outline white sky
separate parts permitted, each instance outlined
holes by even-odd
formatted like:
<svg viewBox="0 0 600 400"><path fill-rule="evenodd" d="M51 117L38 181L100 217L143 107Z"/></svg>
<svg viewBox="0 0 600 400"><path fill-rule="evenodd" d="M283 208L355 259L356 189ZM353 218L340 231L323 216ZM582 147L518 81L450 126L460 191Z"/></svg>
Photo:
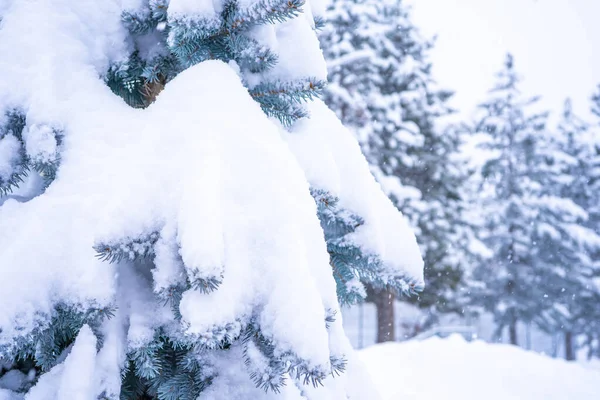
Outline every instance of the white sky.
<svg viewBox="0 0 600 400"><path fill-rule="evenodd" d="M413 6L413 19L426 36L438 35L437 44L432 53L435 77L443 87L457 91L453 104L464 114L469 115L477 104L481 101L494 82L494 75L500 68L508 50L514 55L516 68L524 79L522 90L529 95L542 95L543 106L556 113L560 111L566 97L572 97L576 110L583 116L588 117L589 99L600 79L600 0L408 0Z"/></svg>

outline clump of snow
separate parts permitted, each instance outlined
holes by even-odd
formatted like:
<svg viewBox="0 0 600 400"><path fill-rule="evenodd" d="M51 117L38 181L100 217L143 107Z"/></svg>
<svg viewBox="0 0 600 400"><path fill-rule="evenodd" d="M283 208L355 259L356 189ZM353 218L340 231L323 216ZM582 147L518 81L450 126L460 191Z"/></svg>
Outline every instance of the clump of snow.
<svg viewBox="0 0 600 400"><path fill-rule="evenodd" d="M0 389L0 400L23 400L23 396L14 392L14 391L9 390L5 389Z"/></svg>
<svg viewBox="0 0 600 400"><path fill-rule="evenodd" d="M8 180L14 172L16 163L19 157L19 151L21 146L17 138L12 134L7 134L3 137L0 137L0 182Z"/></svg>
<svg viewBox="0 0 600 400"><path fill-rule="evenodd" d="M343 126L334 113L319 99L307 105L311 117L300 121L295 125L292 134L285 134L284 137L304 170L308 180L316 188L326 190L340 198L340 207L348 210L362 217L365 223L352 234L351 240L366 253L379 255L390 276L407 276L418 284L423 284L423 263L417 241L407 221L387 197L371 173L367 162L362 154L358 143L351 132Z"/></svg>
<svg viewBox="0 0 600 400"><path fill-rule="evenodd" d="M368 348L359 353L360 358L365 362L384 400L451 399L478 400L484 398L488 400L527 399L562 400L567 399L594 400L600 398L600 372L575 363L551 358L510 345L490 344L481 341L467 342L460 336L452 336L447 339L434 338L423 341L413 341L379 345Z"/></svg>
<svg viewBox="0 0 600 400"><path fill-rule="evenodd" d="M49 126L44 124L33 124L27 127L26 127L23 133L23 138L25 142L25 148L28 155L32 161L36 162L45 163L54 161L58 158L57 151L58 144L57 142L55 130Z"/></svg>
<svg viewBox="0 0 600 400"><path fill-rule="evenodd" d="M117 313L114 317L108 320L103 326L103 343L101 348L96 357L97 362L95 368L96 373L95 382L97 389L97 393L104 393L105 397L110 399L119 397L121 390L121 373L126 364L126 354L125 339L126 333L122 314ZM119 304L120 308L125 305Z"/></svg>
<svg viewBox="0 0 600 400"><path fill-rule="evenodd" d="M216 17L218 12L222 11L222 0L170 0L168 7L169 13L171 15L175 15L179 14L184 15L199 15Z"/></svg>
<svg viewBox="0 0 600 400"><path fill-rule="evenodd" d="M332 0L310 0L306 2L311 4L310 5L311 9L313 15L316 17L323 17L325 14L327 7L331 1Z"/></svg>
<svg viewBox="0 0 600 400"><path fill-rule="evenodd" d="M294 382L291 377L286 376L286 385L282 387L280 393L267 392L254 386L244 372L244 364L242 352L239 347L234 347L224 356L214 360L217 368L222 371L205 393L203 392L201 398L209 400L255 399L266 400L275 400L279 399L294 400L302 400L306 399L317 400L376 400L380 398L378 390L374 384L366 367L354 353L348 354L348 365L346 371L338 376L329 375L322 386L317 387L300 385Z"/></svg>
<svg viewBox="0 0 600 400"><path fill-rule="evenodd" d="M84 325L81 329L70 352L65 361L59 364L46 374L42 375L39 381L25 397L25 400L89 400L97 397L96 389L94 385L94 381L96 350L96 345L97 339L88 326Z"/></svg>
<svg viewBox="0 0 600 400"><path fill-rule="evenodd" d="M302 79L307 77L311 77L321 80L326 81L327 77L327 66L322 54L317 36L311 26L312 22L312 14L310 13L309 4L305 4L302 9L303 13L299 18L295 18L280 24L275 25L277 41L277 48L278 62L273 69L269 71L269 76L275 78L286 80Z"/></svg>
<svg viewBox="0 0 600 400"><path fill-rule="evenodd" d="M80 330L72 349L64 363L64 368L60 385L57 395L57 400L87 400L91 398L96 397L97 393L94 393L94 382L96 350L96 345L97 339L88 326L84 325Z"/></svg>
<svg viewBox="0 0 600 400"><path fill-rule="evenodd" d="M170 0L168 8L169 20L181 23L190 24L191 27L194 24L201 24L204 28L213 29L218 29L219 25L219 21L218 17L223 7L223 0Z"/></svg>
<svg viewBox="0 0 600 400"><path fill-rule="evenodd" d="M202 398L208 400L252 399L269 400L276 400L281 398L292 400L304 400L305 398L301 395L299 390L287 376L287 384L281 388L281 393L267 392L254 386L247 374L242 352L239 347L234 347L223 357L214 360L216 368L224 372L219 374L208 389L202 393Z"/></svg>
<svg viewBox="0 0 600 400"><path fill-rule="evenodd" d="M19 391L23 389L27 381L27 375L26 375L20 371L15 369L16 370L11 370L5 373L0 379L0 388L15 391Z"/></svg>

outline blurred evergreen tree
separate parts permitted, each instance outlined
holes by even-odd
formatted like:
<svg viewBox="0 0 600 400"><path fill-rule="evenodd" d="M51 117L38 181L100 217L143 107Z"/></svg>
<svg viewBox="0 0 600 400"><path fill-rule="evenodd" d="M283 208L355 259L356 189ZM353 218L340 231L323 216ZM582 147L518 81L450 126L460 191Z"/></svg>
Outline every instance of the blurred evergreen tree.
<svg viewBox="0 0 600 400"><path fill-rule="evenodd" d="M598 241L592 231L586 227L589 217L586 207L587 157L584 153L582 136L588 127L574 115L567 101L560 128L554 132L546 127L548 113L536 111L538 98L525 98L519 90L520 79L515 69L513 57L508 54L503 69L497 76L496 84L489 94L489 99L480 106L483 115L476 125L476 132L485 137L480 146L486 157L481 173L481 206L486 216L482 238L493 253L492 258L477 267L473 275L476 282L472 289L472 302L493 314L498 327L498 334L506 326L511 344L518 344L517 322L533 323L549 333L564 331L568 340L576 330L585 294L590 292L586 277L592 267L588 253Z"/></svg>
<svg viewBox="0 0 600 400"><path fill-rule="evenodd" d="M545 288L544 296L549 299L549 308L539 313L536 319L539 326L548 333L564 332L565 342L565 357L569 360L575 359L576 337L589 331L600 316L597 310L600 300L598 288L593 285L594 264L600 249L600 236L592 229L594 216L590 214L598 195L593 189L592 181L594 148L590 140L589 125L574 114L571 101L567 99L557 131L544 136L537 147L541 177L540 182L539 215L536 220L534 236L536 247L535 264L540 276L540 286Z"/></svg>
<svg viewBox="0 0 600 400"><path fill-rule="evenodd" d="M531 322L539 313L538 303L544 300L544 289L535 283L539 279L534 268L535 251L534 226L538 213L538 205L533 203L539 197L539 183L537 174L536 143L546 132L547 113L534 113L529 109L537 103L538 98L523 98L518 87L520 80L515 70L512 56L508 55L494 87L489 94L489 99L480 105L483 116L476 124L476 132L487 136L480 146L489 156L482 168L481 205L485 211L485 230L482 237L493 253L492 259L477 267L474 272L474 278L482 284L472 289L472 301L494 315L499 331L508 326L510 343L517 344L517 325L518 321Z"/></svg>
<svg viewBox="0 0 600 400"><path fill-rule="evenodd" d="M576 199L577 203L585 209L588 215L585 226L595 234L591 237L600 238L600 84L591 100L591 109L596 119L589 127L586 133L580 140L576 141L576 153L578 160L578 181L580 190ZM587 290L583 296L579 296L580 310L578 314L581 318L580 328L585 337L583 345L587 348L589 356L600 358L600 307L597 306L600 302L600 241L596 241L594 246L588 246L588 257L586 264L585 286Z"/></svg>

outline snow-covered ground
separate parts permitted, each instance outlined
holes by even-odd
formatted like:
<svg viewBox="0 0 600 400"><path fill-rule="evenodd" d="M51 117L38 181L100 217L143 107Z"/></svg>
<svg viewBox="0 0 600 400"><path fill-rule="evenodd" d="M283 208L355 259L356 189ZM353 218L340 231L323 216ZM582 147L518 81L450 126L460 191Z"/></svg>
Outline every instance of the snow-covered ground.
<svg viewBox="0 0 600 400"><path fill-rule="evenodd" d="M362 303L351 307L342 308L344 329L354 348L361 349L376 344L377 326L376 309L374 303ZM497 328L492 315L483 314L478 317L469 317L466 312L465 317L449 314L441 316L440 323L432 327L451 330L455 327L469 328L474 330L477 338L490 343L509 343L508 333L506 328L499 337L497 333ZM518 324L518 336L521 347L557 358L564 357L564 340L562 331L551 336L532 325ZM426 317L425 313L405 302L397 301L395 305L395 340L401 342L409 339L418 333L423 333L421 325ZM587 355L587 350L583 349L578 355L578 359L584 359Z"/></svg>
<svg viewBox="0 0 600 400"><path fill-rule="evenodd" d="M555 359L509 345L497 344L490 344L480 341L469 343L459 336L453 336L447 339L434 338L423 341L412 341L372 346L361 351L360 355L370 371L374 382L380 389L383 400L539 400L596 400L600 399L600 371L575 363L569 363L559 359Z"/></svg>

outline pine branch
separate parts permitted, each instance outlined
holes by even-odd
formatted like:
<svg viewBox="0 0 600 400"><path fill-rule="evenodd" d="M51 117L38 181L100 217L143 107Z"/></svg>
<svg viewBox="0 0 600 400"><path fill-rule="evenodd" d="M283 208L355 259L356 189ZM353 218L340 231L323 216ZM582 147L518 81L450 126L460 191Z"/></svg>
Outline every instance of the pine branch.
<svg viewBox="0 0 600 400"><path fill-rule="evenodd" d="M167 21L169 0L149 0L149 6L153 19L158 22L162 22Z"/></svg>
<svg viewBox="0 0 600 400"><path fill-rule="evenodd" d="M142 108L147 106L142 91L144 81L142 77L144 70L144 63L140 58L138 52L134 52L130 57L127 63L112 66L109 70L105 79L106 83L114 94L124 99L127 104L134 108Z"/></svg>
<svg viewBox="0 0 600 400"><path fill-rule="evenodd" d="M162 372L161 360L159 358L159 352L165 343L156 337L153 341L134 350L128 354L128 357L131 361L133 365L135 375L140 378L150 380L157 378Z"/></svg>
<svg viewBox="0 0 600 400"><path fill-rule="evenodd" d="M290 126L297 120L308 116L307 112L301 105L301 103L311 100L319 96L326 83L313 79L306 80L291 82L281 82L281 81L262 83L249 90L250 95L258 102L265 113L270 117L275 117L285 126Z"/></svg>
<svg viewBox="0 0 600 400"><path fill-rule="evenodd" d="M247 9L239 9L237 1L229 2L224 12L224 29L228 32L238 32L246 30L256 25L281 23L296 17L302 12L302 8L305 4L305 0L260 0Z"/></svg>
<svg viewBox="0 0 600 400"><path fill-rule="evenodd" d="M158 297L162 300L164 305L169 305L173 312L174 316L177 321L181 321L182 317L180 310L180 305L184 292L191 287L188 285L175 285L169 287L162 290L158 293Z"/></svg>
<svg viewBox="0 0 600 400"><path fill-rule="evenodd" d="M244 362L251 378L255 385L266 392L271 391L278 394L285 383L285 378L286 368L283 362L275 357L275 348L272 343L263 336L257 326L251 324L246 330L242 340L244 348L243 352Z"/></svg>
<svg viewBox="0 0 600 400"><path fill-rule="evenodd" d="M316 387L321 386L328 373L321 367L310 367L306 361L289 351L279 355L272 340L266 337L256 324L250 324L243 335L244 355L244 363L249 370L250 376L258 388L268 391L279 393L281 388L285 383L285 374L289 374L292 378L300 381L306 385L311 384ZM346 360L342 357L332 357L330 359L331 374L340 374L345 370Z"/></svg>
<svg viewBox="0 0 600 400"><path fill-rule="evenodd" d="M218 59L227 62L233 59L227 47L227 38L224 36L216 36L209 39L196 38L182 39L173 42L170 46L171 51L176 57L182 68L187 68L191 66L207 60L213 60Z"/></svg>
<svg viewBox="0 0 600 400"><path fill-rule="evenodd" d="M44 187L45 189L49 187L51 183L55 180L58 169L60 162L59 157L57 159L45 162L29 162L28 167L27 165L28 170L33 170L37 172L44 180Z"/></svg>
<svg viewBox="0 0 600 400"><path fill-rule="evenodd" d="M199 291L204 294L208 294L218 289L222 281L223 277L200 277L198 273L194 273L189 284L192 289Z"/></svg>
<svg viewBox="0 0 600 400"><path fill-rule="evenodd" d="M149 61L143 62L140 68L141 71L140 76L150 83L154 83L161 82L163 85L180 71L175 58L170 55L166 56L161 56L155 57Z"/></svg>
<svg viewBox="0 0 600 400"><path fill-rule="evenodd" d="M111 263L120 262L124 260L135 261L141 259L149 259L154 257L154 245L160 236L156 231L150 234L133 239L128 238L124 241L113 243L100 243L93 247L97 252L96 257L103 261Z"/></svg>
<svg viewBox="0 0 600 400"><path fill-rule="evenodd" d="M314 30L317 32L319 32L323 30L326 24L326 22L324 18L319 16L315 16L317 17L314 17Z"/></svg>
<svg viewBox="0 0 600 400"><path fill-rule="evenodd" d="M181 71L180 65L174 55L167 55L154 57L150 60L142 60L137 51L132 54L127 62L111 66L106 76L105 80L107 84L116 95L124 99L127 104L134 108L144 108L148 106L152 103L163 88L165 84Z"/></svg>
<svg viewBox="0 0 600 400"><path fill-rule="evenodd" d="M146 33L156 28L158 21L154 18L150 12L143 13L137 12L124 11L121 15L121 20L125 27L133 34L141 35Z"/></svg>
<svg viewBox="0 0 600 400"><path fill-rule="evenodd" d="M267 47L260 44L254 39L242 34L231 33L229 34L220 34L209 38L193 37L185 38L180 36L172 41L171 50L183 67L188 67L210 59L217 59L227 62L231 60L235 60L241 68L249 71L255 73L261 72L273 67L277 62L277 56Z"/></svg>
<svg viewBox="0 0 600 400"><path fill-rule="evenodd" d="M308 78L308 79L286 82L278 81L262 83L249 90L251 96L262 105L271 105L277 107L283 102L296 103L303 103L317 98L321 95L326 83L315 78Z"/></svg>
<svg viewBox="0 0 600 400"><path fill-rule="evenodd" d="M193 345L174 341L161 332L157 332L153 341L133 351L128 354L129 366L123 375L123 385L126 391L125 397L122 390L121 399L136 400L143 394L162 400L195 400L211 383L214 377L214 373L211 368L206 369L200 363L200 356L196 351Z"/></svg>
<svg viewBox="0 0 600 400"><path fill-rule="evenodd" d="M304 118L308 116L308 114L302 107L293 105L282 104L278 107L261 104L261 108L265 114L269 117L275 118L285 127L291 127L298 119Z"/></svg>
<svg viewBox="0 0 600 400"><path fill-rule="evenodd" d="M23 136L23 131L26 125L26 120L24 115L15 111L13 111L7 114L7 122L4 126L0 128L0 140L7 135L12 135L19 141L20 145L18 157L20 161L14 167L13 173L6 179L0 178L0 197L9 195L24 182L31 172L36 172L43 178L45 189L49 186L55 178L60 163L60 159L49 160L34 158L26 154ZM62 133L53 130L57 144L60 145Z"/></svg>
<svg viewBox="0 0 600 400"><path fill-rule="evenodd" d="M212 349L221 349L229 347L233 343L242 335L243 330L242 321L237 320L221 326L215 326L211 329L203 333L199 334L193 335L194 344L197 348Z"/></svg>
<svg viewBox="0 0 600 400"><path fill-rule="evenodd" d="M301 382L305 385L311 385L315 387L323 386L323 382L329 373L319 366L315 367L310 367L305 361L300 359L296 356L291 354L286 354L281 357L289 367L288 372L292 378Z"/></svg>
<svg viewBox="0 0 600 400"><path fill-rule="evenodd" d="M336 291L339 303L343 305L353 305L362 302L366 296L366 291L358 276L356 275L351 263L353 261L342 257L335 253L330 253L330 264L332 267L334 279L336 283Z"/></svg>
<svg viewBox="0 0 600 400"><path fill-rule="evenodd" d="M263 72L275 66L278 60L278 56L268 48L263 45L259 44L256 40L244 35L233 34L226 37L226 45L232 59L236 61L240 68L255 73Z"/></svg>
<svg viewBox="0 0 600 400"><path fill-rule="evenodd" d="M183 20L179 19L170 21L170 27L168 43L169 43L170 47L176 47L175 44L182 44L190 42L194 42L203 41L223 35L223 30L221 27L221 23L217 18L211 19L202 18L200 19L187 19Z"/></svg>
<svg viewBox="0 0 600 400"><path fill-rule="evenodd" d="M26 125L26 117L24 113L16 109L12 109L5 113L4 125L0 126L0 137L10 134L14 135L18 140L22 141L22 133Z"/></svg>
<svg viewBox="0 0 600 400"><path fill-rule="evenodd" d="M60 362L61 356L74 341L81 328L84 324L89 325L99 340L98 346L102 346L103 336L99 328L102 322L114 315L114 309L110 307L102 308L90 308L83 311L79 305L62 304L57 304L50 315L41 315L40 322L28 335L15 338L11 343L0 346L0 358L12 360L31 358L42 371L48 371Z"/></svg>
<svg viewBox="0 0 600 400"><path fill-rule="evenodd" d="M342 356L342 357L331 356L330 359L331 371L331 375L335 377L336 376L340 376L341 374L345 372L347 365L347 360L346 358Z"/></svg>
<svg viewBox="0 0 600 400"><path fill-rule="evenodd" d="M328 308L325 319L326 328L329 329L330 325L336 321L337 310L329 309Z"/></svg>
<svg viewBox="0 0 600 400"><path fill-rule="evenodd" d="M404 276L391 276L379 258L373 255L366 254L358 247L346 240L347 235L351 234L364 223L363 219L348 210L341 209L338 204L338 199L325 191L312 188L311 193L317 205L317 213L324 232L337 289L338 300L343 304L351 305L364 300L366 294L363 286L360 282L366 283L376 287L388 287L397 292L407 294L413 294L420 289L416 286L416 282Z"/></svg>
<svg viewBox="0 0 600 400"><path fill-rule="evenodd" d="M23 141L22 133L26 125L25 115L17 110L13 110L6 112L4 125L0 126L0 139L2 139L8 135L12 135L21 143L18 156L19 162L13 167L13 171L8 178L2 179L0 176L0 197L8 195L23 182L28 175L29 170L26 159L25 148Z"/></svg>
<svg viewBox="0 0 600 400"><path fill-rule="evenodd" d="M133 361L129 359L128 366L122 371L121 382L121 387L120 400L135 400L145 398L149 385L148 380L139 377L136 373L135 365Z"/></svg>
<svg viewBox="0 0 600 400"><path fill-rule="evenodd" d="M0 197L6 196L10 194L23 183L29 174L29 169L27 164L22 164L17 167L17 171L13 172L7 180L0 179Z"/></svg>

